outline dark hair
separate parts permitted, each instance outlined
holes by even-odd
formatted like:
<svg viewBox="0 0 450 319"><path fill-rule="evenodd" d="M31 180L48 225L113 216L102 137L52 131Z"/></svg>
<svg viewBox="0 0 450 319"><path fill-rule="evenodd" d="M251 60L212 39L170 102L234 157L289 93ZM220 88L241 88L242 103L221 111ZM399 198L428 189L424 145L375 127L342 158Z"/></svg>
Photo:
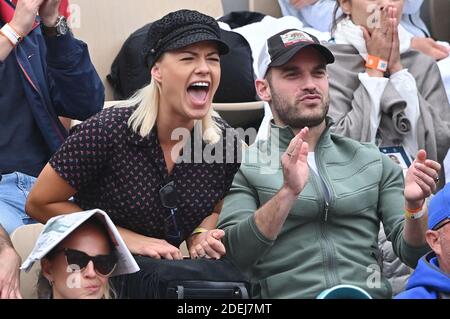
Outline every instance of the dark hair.
<svg viewBox="0 0 450 319"><path fill-rule="evenodd" d="M332 18L333 16L331 31L331 36L334 37L334 32L336 31L337 25L340 22L346 17L345 13L342 13L339 17L337 16L339 8L340 8L340 4L339 0L336 0L336 4L334 9ZM352 0L348 0L350 1Z"/></svg>
<svg viewBox="0 0 450 319"><path fill-rule="evenodd" d="M265 78L269 83L270 85L272 81L272 68L269 67L266 73Z"/></svg>

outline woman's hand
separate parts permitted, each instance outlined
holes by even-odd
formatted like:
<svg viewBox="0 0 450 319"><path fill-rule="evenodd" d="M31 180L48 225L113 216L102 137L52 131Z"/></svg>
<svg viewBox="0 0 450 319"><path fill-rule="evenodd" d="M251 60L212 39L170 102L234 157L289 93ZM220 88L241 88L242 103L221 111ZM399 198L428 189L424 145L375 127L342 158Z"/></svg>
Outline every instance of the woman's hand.
<svg viewBox="0 0 450 319"><path fill-rule="evenodd" d="M18 0L15 10L13 18L9 23L12 27L14 29L23 36L26 36L31 31L37 15L39 9L44 0Z"/></svg>
<svg viewBox="0 0 450 319"><path fill-rule="evenodd" d="M214 229L206 232L201 233L192 235L190 242L190 246L189 253L191 258L194 259L198 258L219 259L226 254L225 247L221 241L225 234L224 230L218 229Z"/></svg>
<svg viewBox="0 0 450 319"><path fill-rule="evenodd" d="M380 17L380 22L379 26L374 28L371 34L369 32L365 27L359 26L362 30L365 41L368 54L379 58L385 61L389 61L390 56L392 48L392 40L393 38L392 25L389 20L389 10L393 8L390 7L386 7L381 10Z"/></svg>
<svg viewBox="0 0 450 319"><path fill-rule="evenodd" d="M141 235L129 230L122 227L117 227L117 228L125 243L131 253L146 256L157 259L163 259L178 260L183 259L181 251L176 247L167 242L166 240L149 237Z"/></svg>
<svg viewBox="0 0 450 319"><path fill-rule="evenodd" d="M391 75L403 69L400 58L400 45L398 29L398 22L396 17L397 15L397 8L390 8L389 12L390 16L390 21L392 33L392 44L391 51L388 64L388 70Z"/></svg>
<svg viewBox="0 0 450 319"><path fill-rule="evenodd" d="M411 48L421 52L422 53L431 57L437 61L447 58L450 54L450 47L448 47L438 44L434 39L430 38L426 38L414 37L411 41Z"/></svg>
<svg viewBox="0 0 450 319"><path fill-rule="evenodd" d="M137 253L141 255L147 256L152 258L159 259L179 260L183 259L182 253L181 253L180 249L172 245L165 240L148 237L140 243L140 247L137 249Z"/></svg>

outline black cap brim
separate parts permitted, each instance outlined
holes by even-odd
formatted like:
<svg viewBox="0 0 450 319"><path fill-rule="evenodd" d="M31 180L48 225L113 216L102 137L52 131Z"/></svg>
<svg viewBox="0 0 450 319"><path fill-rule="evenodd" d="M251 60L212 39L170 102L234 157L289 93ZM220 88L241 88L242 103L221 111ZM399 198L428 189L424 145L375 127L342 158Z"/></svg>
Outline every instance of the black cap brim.
<svg viewBox="0 0 450 319"><path fill-rule="evenodd" d="M319 52L324 58L327 65L335 62L335 58L331 51L323 45L315 43L307 43L303 42L296 45L293 45L281 55L275 59L270 63L269 63L268 67L274 67L281 66L285 64L291 60L295 55L303 49L312 47L319 51Z"/></svg>
<svg viewBox="0 0 450 319"><path fill-rule="evenodd" d="M196 29L195 33L189 34L185 34L178 39L174 40L171 44L167 46L166 50L174 50L178 49L197 43L207 41L215 42L218 46L219 54L222 55L229 53L229 48L227 44L218 38L216 35L205 30L204 32L199 32Z"/></svg>

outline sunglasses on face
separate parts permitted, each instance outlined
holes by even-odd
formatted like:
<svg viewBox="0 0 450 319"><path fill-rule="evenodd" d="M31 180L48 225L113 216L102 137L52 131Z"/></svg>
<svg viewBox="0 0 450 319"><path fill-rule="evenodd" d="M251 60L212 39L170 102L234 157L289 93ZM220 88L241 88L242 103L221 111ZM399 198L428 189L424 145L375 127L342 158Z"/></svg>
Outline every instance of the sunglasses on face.
<svg viewBox="0 0 450 319"><path fill-rule="evenodd" d="M118 259L115 253L113 252L107 255L103 255L91 256L81 251L68 248L62 250L66 258L67 263L69 266L76 265L79 271L83 271L91 260L93 262L94 268L97 273L102 276L107 276L111 274L114 270L117 264Z"/></svg>

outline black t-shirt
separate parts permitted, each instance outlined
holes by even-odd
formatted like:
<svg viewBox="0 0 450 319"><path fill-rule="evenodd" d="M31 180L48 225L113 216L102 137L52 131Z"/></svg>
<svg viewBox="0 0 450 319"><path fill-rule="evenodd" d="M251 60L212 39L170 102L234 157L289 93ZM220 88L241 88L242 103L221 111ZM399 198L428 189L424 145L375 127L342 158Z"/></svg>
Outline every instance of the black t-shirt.
<svg viewBox="0 0 450 319"><path fill-rule="evenodd" d="M229 162L183 162L175 164L171 176L168 175L163 153L157 137L157 131L155 127L148 136L143 138L128 128L127 121L135 108L112 108L104 110L90 119L77 126L58 152L57 151L50 161L51 166L78 192L74 197L76 203L85 210L99 208L107 212L115 224L143 235L156 238L167 239L164 220L171 216L170 210L162 206L159 191L169 181L173 181L178 194L176 222L183 235L179 242L171 242L177 246L189 236L205 217L211 214L216 203L224 198L240 165L237 154L240 154L240 145L236 136L229 138L224 133L219 145L227 145L221 156L231 158ZM224 129L233 130L218 118L219 123ZM188 158L189 149L185 147L182 158ZM194 147L190 147L190 154L193 154ZM208 148L203 142L202 149Z"/></svg>

